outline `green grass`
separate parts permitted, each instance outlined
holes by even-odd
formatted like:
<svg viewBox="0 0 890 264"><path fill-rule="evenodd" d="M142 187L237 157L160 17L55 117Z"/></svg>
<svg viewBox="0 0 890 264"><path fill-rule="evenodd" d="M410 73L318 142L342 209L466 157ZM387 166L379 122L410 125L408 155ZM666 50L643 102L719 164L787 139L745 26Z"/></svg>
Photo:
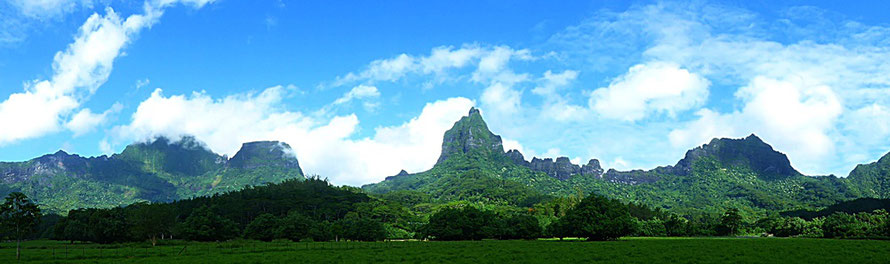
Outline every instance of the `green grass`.
<svg viewBox="0 0 890 264"><path fill-rule="evenodd" d="M22 262L77 263L336 263L554 263L807 263L886 263L890 254L890 241L860 240L749 238L630 238L608 242L591 242L546 240L528 241L390 242L345 242L312 243L236 241L220 243L170 242L154 247L143 244L121 244L113 245L79 244L71 245L55 241L32 241L25 243ZM0 263L15 263L14 243L1 243ZM63 251L68 246L68 255Z"/></svg>

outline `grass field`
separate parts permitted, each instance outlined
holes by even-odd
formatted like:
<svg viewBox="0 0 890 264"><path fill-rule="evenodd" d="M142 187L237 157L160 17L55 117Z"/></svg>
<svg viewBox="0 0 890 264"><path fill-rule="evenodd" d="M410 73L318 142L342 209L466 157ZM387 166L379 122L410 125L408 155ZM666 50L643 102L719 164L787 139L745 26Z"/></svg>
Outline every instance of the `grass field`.
<svg viewBox="0 0 890 264"><path fill-rule="evenodd" d="M170 242L154 247L144 244L122 244L112 245L78 244L72 245L56 241L30 241L25 243L22 262L73 263L372 263L526 263L745 263L890 263L890 241L809 239L749 238L629 238L616 241L604 242L554 241L550 240L526 241L397 242L371 242L363 243L349 242L311 243L239 241L219 243ZM0 263L15 263L15 243L1 243Z"/></svg>

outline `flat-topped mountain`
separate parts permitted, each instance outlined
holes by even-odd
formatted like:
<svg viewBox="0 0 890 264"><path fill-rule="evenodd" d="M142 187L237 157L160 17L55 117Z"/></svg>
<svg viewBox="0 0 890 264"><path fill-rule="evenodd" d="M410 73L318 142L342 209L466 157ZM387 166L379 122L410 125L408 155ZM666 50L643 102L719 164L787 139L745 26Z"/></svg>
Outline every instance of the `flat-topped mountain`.
<svg viewBox="0 0 890 264"><path fill-rule="evenodd" d="M140 201L168 201L215 193L237 190L246 185L255 185L293 178L304 179L299 163L288 145L277 141L248 142L230 159L212 152L194 138L186 136L176 141L162 137L153 140L129 145L119 154L86 158L61 151L22 162L0 162L0 194L16 191L21 191L36 201L46 210L61 213L71 209L89 207L109 207L125 205Z"/></svg>
<svg viewBox="0 0 890 264"><path fill-rule="evenodd" d="M742 139L731 139L727 138L713 139L708 143L690 150L686 154L674 167L674 173L684 175L691 173L693 163L703 157L713 157L723 164L730 166L740 166L749 168L759 175L769 179L783 178L789 176L799 176L801 174L791 166L790 162L786 155L775 150L755 135L752 134L747 137Z"/></svg>

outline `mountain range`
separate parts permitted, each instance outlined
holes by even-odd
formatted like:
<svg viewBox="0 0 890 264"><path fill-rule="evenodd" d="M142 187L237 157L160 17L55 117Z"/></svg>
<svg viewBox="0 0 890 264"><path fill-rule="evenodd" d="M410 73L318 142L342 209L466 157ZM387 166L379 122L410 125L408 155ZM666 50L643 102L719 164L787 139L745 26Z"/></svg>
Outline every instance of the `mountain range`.
<svg viewBox="0 0 890 264"><path fill-rule="evenodd" d="M761 215L777 211L816 210L841 202L859 198L890 198L890 153L873 163L859 165L846 177L804 175L792 167L788 158L755 135L738 139L718 138L688 151L676 164L645 170L620 171L602 168L597 158L582 165L572 163L567 157L526 159L518 150L504 150L501 137L491 132L478 109L473 108L444 133L441 153L435 165L427 171L412 173L403 171L378 183L361 186L363 191L374 195L397 194L419 194L441 203L456 201L529 208L557 197L593 193L663 209L683 215L721 212L729 208L738 208L747 213ZM170 201L237 190L249 185L279 182L292 178L305 179L293 151L286 143L272 141L248 142L231 158L211 152L192 136L176 140L161 137L150 141L129 145L119 154L86 158L61 151L22 162L0 162L0 194L21 191L32 197L46 210L63 213L73 208L121 206L142 201Z"/></svg>
<svg viewBox="0 0 890 264"><path fill-rule="evenodd" d="M501 138L489 130L478 109L473 109L444 134L442 152L437 163L428 171L413 173L402 172L379 183L362 186L365 191L379 194L402 191L422 192L441 200L459 200L520 206L529 206L554 196L564 196L579 192L586 193L593 192L613 198L636 202L686 215L721 212L728 208L740 208L749 213L764 214L770 211L805 210L825 207L843 201L859 198L890 198L890 153L875 163L857 166L848 177L822 176L805 176L792 167L786 155L777 151L754 134L741 139L715 138L708 143L690 150L676 164L647 170L620 171L612 169L604 171L598 160L592 159L583 165L573 164L567 157L549 158L533 158L528 162L518 150L504 151Z"/></svg>
<svg viewBox="0 0 890 264"><path fill-rule="evenodd" d="M285 143L274 141L264 141L244 143L239 151L231 158L211 152L203 144L192 137L187 136L175 141L162 137L146 142L129 145L121 153L108 156L84 157L60 151L23 162L0 162L0 193L4 194L15 191L20 191L33 198L46 211L64 213L71 209L94 207L101 208L126 205L141 201L164 202L236 190L248 185L257 185L269 182L278 182L292 178L305 179L299 164L290 147Z"/></svg>

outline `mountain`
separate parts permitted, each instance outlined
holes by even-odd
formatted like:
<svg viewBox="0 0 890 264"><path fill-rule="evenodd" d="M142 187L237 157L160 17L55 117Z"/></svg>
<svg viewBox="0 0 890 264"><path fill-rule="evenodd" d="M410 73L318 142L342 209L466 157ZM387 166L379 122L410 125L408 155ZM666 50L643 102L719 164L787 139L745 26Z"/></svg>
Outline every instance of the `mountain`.
<svg viewBox="0 0 890 264"><path fill-rule="evenodd" d="M875 165L866 165L853 171L861 175L843 179L833 176L808 177L794 169L786 155L776 150L754 134L740 139L720 138L690 150L676 164L647 170L620 171L612 169L604 172L596 158L581 166L572 163L567 157L549 158L533 158L529 161L517 150L504 151L500 136L489 131L478 109L472 108L467 116L461 118L444 134L442 152L436 164L428 171L413 173L402 172L379 183L362 186L367 192L380 194L397 191L415 191L427 194L441 202L460 200L485 203L525 206L554 197L570 195L579 191L596 193L610 197L666 209L685 215L706 214L718 214L729 208L739 208L748 214L764 214L768 211L781 210L818 209L840 202L862 197L884 197L890 177L890 158L885 157Z"/></svg>
<svg viewBox="0 0 890 264"><path fill-rule="evenodd" d="M592 160L582 167L571 163L566 157L543 159L533 158L530 163L516 150L504 151L501 137L491 132L484 121L479 110L472 107L467 116L462 117L444 135L441 155L433 168L427 171L412 174L402 171L398 175L387 177L383 182L362 186L364 190L373 193L385 193L402 190L417 191L425 193L440 201L467 201L516 206L530 206L555 196L573 194L578 183L595 180L601 176L602 171L597 160Z"/></svg>
<svg viewBox="0 0 890 264"><path fill-rule="evenodd" d="M87 158L61 151L22 162L0 162L0 195L15 191L22 191L41 205L44 210L63 213L76 208L97 207L101 208L125 205L141 201L169 201L236 190L246 185L256 185L293 178L304 179L299 164L290 147L285 143L270 141L244 143L239 151L230 159L212 152L193 137L184 137L176 141L161 137L151 141L129 145L119 154Z"/></svg>
<svg viewBox="0 0 890 264"><path fill-rule="evenodd" d="M886 199L890 198L890 153L887 153L877 161L872 163L858 165L852 170L847 178L864 197L882 198Z"/></svg>

